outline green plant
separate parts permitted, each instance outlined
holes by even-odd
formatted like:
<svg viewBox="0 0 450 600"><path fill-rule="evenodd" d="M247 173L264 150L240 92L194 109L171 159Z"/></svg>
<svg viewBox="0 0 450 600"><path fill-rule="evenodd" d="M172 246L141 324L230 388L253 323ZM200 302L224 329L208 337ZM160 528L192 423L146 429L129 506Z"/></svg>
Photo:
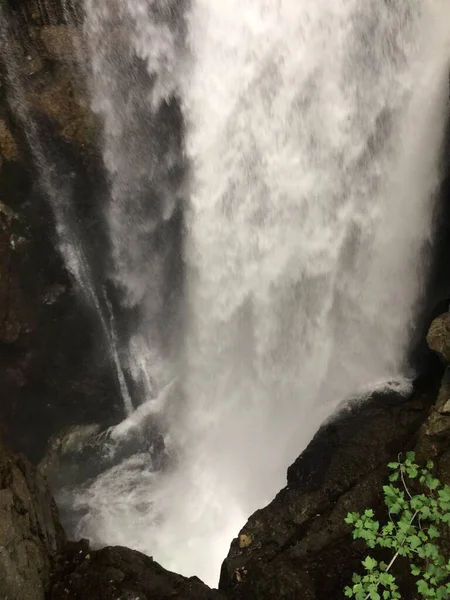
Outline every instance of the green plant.
<svg viewBox="0 0 450 600"><path fill-rule="evenodd" d="M378 561L369 555L362 562L365 571L362 575L354 574L352 579L353 585L345 587L345 595L356 600L393 600L402 598L395 577L391 571L393 566L401 556L409 562L409 568L417 587L417 598L440 600L450 599L450 560L446 562L439 545L442 527L450 524L450 486L443 484L431 474L435 464L429 460L424 468L415 463L415 453L408 452L404 461L389 463L388 467L392 470L388 485L383 486L384 498L389 514L389 520L383 527L375 518L374 510L368 509L363 514L349 513L344 521L353 526L353 539L363 539L370 549L381 548L392 551L392 557L389 563ZM414 490L419 492L413 494L411 480L417 480L414 485Z"/></svg>

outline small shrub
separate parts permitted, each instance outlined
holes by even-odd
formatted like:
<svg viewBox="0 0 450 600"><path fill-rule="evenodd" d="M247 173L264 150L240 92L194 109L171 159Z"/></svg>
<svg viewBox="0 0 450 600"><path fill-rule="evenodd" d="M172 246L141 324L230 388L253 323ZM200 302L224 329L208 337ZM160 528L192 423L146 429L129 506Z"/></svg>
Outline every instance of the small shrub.
<svg viewBox="0 0 450 600"><path fill-rule="evenodd" d="M403 557L408 560L411 573L417 587L417 597L423 599L444 600L450 598L450 560L446 561L441 553L439 528L450 523L450 486L442 484L432 473L435 464L429 460L424 468L415 463L415 453L408 452L404 461L389 463L388 467L392 470L388 485L383 486L384 499L389 515L389 521L383 526L375 518L374 510L368 509L363 514L349 513L344 521L353 526L353 538L364 540L369 549L382 548L392 550L392 558L389 563L379 562L369 554L362 563L365 571L361 574L353 574L352 585L345 588L345 595L356 600L390 600L401 599L400 591L391 569L398 558ZM410 480L417 480L420 493L412 494Z"/></svg>

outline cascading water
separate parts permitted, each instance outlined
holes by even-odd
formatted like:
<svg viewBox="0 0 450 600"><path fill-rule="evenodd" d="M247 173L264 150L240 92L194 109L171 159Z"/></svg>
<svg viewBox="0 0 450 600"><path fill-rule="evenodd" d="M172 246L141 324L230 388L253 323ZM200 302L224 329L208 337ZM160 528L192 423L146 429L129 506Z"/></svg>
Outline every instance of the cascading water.
<svg viewBox="0 0 450 600"><path fill-rule="evenodd" d="M128 339L122 342L127 369L142 383L148 400L105 438L104 452L113 457L124 440L144 436L149 421L163 430L168 458L161 469L154 462L155 448L135 450L80 488L61 490L60 503L82 513L76 532L100 543L120 543L148 552L167 567L214 582L229 543L250 512L267 502L283 484L286 467L302 450L320 425L345 398L396 382L400 392L409 390L405 358L424 271L420 255L430 236L434 194L439 178L437 164L446 113L450 9L432 0L225 0L160 1L144 0L85 2L85 32L91 63L93 108L104 120L104 159L111 176L111 199L106 209L114 268L110 278L119 289L123 305L135 311ZM173 219L184 203L184 294L176 277L176 298L167 294L180 245ZM180 105L185 121L185 160L182 154ZM190 178L181 179L187 162Z"/></svg>
<svg viewBox="0 0 450 600"><path fill-rule="evenodd" d="M181 114L176 98L177 88L180 77L179 66L185 39L184 1L174 0L162 3L155 3L144 0L125 2L114 0L99 3L95 0L85 0L84 34L91 58L88 79L91 85L93 109L104 121L104 160L111 178L111 197L105 213L110 232L112 261L111 279L119 291L122 306L135 313L136 328L129 324L128 340L123 343L122 358L143 398L156 396L170 381L171 371L168 365L175 359L173 350L178 333L176 325L180 259L179 208L184 163L181 144L182 129Z"/></svg>

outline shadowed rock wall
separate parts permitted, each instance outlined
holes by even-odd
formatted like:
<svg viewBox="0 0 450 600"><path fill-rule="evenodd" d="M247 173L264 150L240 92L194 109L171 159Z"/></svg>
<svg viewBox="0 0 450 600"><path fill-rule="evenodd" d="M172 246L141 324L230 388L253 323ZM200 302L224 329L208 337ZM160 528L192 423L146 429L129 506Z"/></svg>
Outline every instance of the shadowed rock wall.
<svg viewBox="0 0 450 600"><path fill-rule="evenodd" d="M0 426L14 447L25 452L36 461L41 458L48 437L63 427L79 423L112 422L122 416L121 402L98 319L76 294L57 248L56 224L41 182L42 173L37 169L22 115L17 105L17 97L10 75L12 56L18 68L16 74L30 116L36 124L49 169L57 169L65 190L69 188L79 228L88 228L97 218L93 198L105 189L101 160L94 143L96 129L79 71L78 55L74 48L75 30L65 24L60 2L10 2L2 7L9 43L0 55Z"/></svg>

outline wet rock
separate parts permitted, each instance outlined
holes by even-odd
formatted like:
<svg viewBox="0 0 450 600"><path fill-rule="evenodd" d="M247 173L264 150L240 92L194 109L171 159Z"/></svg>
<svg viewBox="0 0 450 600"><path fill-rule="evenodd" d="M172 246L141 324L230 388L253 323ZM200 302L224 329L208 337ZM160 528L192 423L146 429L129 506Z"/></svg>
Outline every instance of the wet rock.
<svg viewBox="0 0 450 600"><path fill-rule="evenodd" d="M57 25L65 23L65 7L78 4L78 0L71 0L67 3L60 0L6 0L6 4L14 11L21 20L24 26L30 27L34 25L44 26L47 25Z"/></svg>
<svg viewBox="0 0 450 600"><path fill-rule="evenodd" d="M38 469L46 478L50 479L55 478L61 467L61 463L68 455L75 454L73 455L81 454L86 444L99 433L101 427L97 424L90 425L70 426L58 433L53 435L49 440L46 454L39 464Z"/></svg>
<svg viewBox="0 0 450 600"><path fill-rule="evenodd" d="M37 462L41 459L49 437L64 427L76 424L89 424L95 421L108 425L121 417L121 402L113 373L108 362L108 351L103 347L104 341L95 316L78 300L54 242L53 223L44 199L34 196L30 188L26 189L23 198L17 187L18 200L14 207L0 201L0 427L4 427L9 443ZM27 173L23 168L20 172L22 183L30 182ZM5 191L10 200L9 189L2 186L0 177L0 198ZM33 430L30 436L30 423Z"/></svg>
<svg viewBox="0 0 450 600"><path fill-rule="evenodd" d="M58 1L7 0L2 6L7 19L11 42L8 46L11 55L1 54L0 59L0 386L2 399L0 403L0 424L12 445L36 462L41 459L49 436L69 425L97 422L107 425L120 419L122 412L120 395L109 360L105 340L96 316L78 297L58 249L57 228L47 195L41 186L42 180L58 168L58 196L65 195L64 201L73 208L73 220L80 228L87 227L94 221L92 195L98 195L103 182L100 159L95 152L95 130L88 106L89 101L80 82L82 78L75 64L64 56L62 45L70 31L64 26L62 4ZM25 121L17 106L16 89L7 76L6 62L12 55L17 62L17 75L22 89L20 96L29 107ZM33 119L46 169L36 169L35 157L26 134L29 127L28 117ZM29 434L29 423L33 423L33 435Z"/></svg>
<svg viewBox="0 0 450 600"><path fill-rule="evenodd" d="M173 600L224 600L224 596L219 592L211 589L195 577L186 578L166 570L152 559L138 552L122 547L110 547L97 551L91 551L86 541L75 544L69 544L66 551L61 557L53 575L53 579L47 600Z"/></svg>
<svg viewBox="0 0 450 600"><path fill-rule="evenodd" d="M18 148L15 140L4 119L0 119L0 156L9 161L18 160L19 156Z"/></svg>
<svg viewBox="0 0 450 600"><path fill-rule="evenodd" d="M63 67L53 68L51 76L43 76L40 81L34 81L29 88L29 97L32 108L56 125L56 134L62 139L72 144L77 151L83 153L95 151L95 142L96 128L95 121L89 109L87 99L83 95L80 85L73 72Z"/></svg>
<svg viewBox="0 0 450 600"><path fill-rule="evenodd" d="M427 342L431 350L435 351L442 359L445 363L450 364L450 313L447 312L434 319L427 335Z"/></svg>
<svg viewBox="0 0 450 600"><path fill-rule="evenodd" d="M81 157L87 152L92 153L95 149L98 129L90 109L80 62L84 53L82 39L76 29L61 22L63 11L61 2L49 2L47 9L41 0L36 8L32 2L26 3L19 8L13 1L9 1L13 6L6 11L9 24L9 40L8 45L10 56L2 57L6 64L13 56L16 64L24 98L35 115L52 123L55 129L53 135L71 144ZM19 128L12 136L5 128L5 123L0 119L0 155L5 155L4 147L17 158L17 149L26 138ZM8 92L0 99L0 118L3 110L2 105L7 105ZM8 112L14 113L16 100L14 100ZM7 74L0 57L0 70ZM5 89L8 91L8 77L5 77ZM18 133L20 139L15 138Z"/></svg>
<svg viewBox="0 0 450 600"><path fill-rule="evenodd" d="M55 25L53 26L44 26L40 28L40 38L45 48L46 56L50 59L55 61L72 63L73 62L78 62L80 55L78 51L81 41L77 31L72 27L61 25Z"/></svg>
<svg viewBox="0 0 450 600"><path fill-rule="evenodd" d="M351 581L352 573L360 569L360 562L366 554L365 546L352 540L349 527L343 520L350 511L360 512L370 507L383 512L382 485L387 473L386 464L397 457L399 451L413 449L421 426L426 421L432 404L436 397L439 381L420 383L412 399L406 401L390 396L378 396L366 403L352 406L335 420L323 426L305 451L288 470L287 485L268 506L254 513L231 546L230 552L223 564L219 588L233 598L240 600L337 600L343 598L343 588Z"/></svg>
<svg viewBox="0 0 450 600"><path fill-rule="evenodd" d="M44 600L46 587L50 579L50 575L56 555L61 551L65 543L65 537L59 522L55 505L44 479L40 476L24 457L16 456L9 452L0 441L0 600Z"/></svg>
<svg viewBox="0 0 450 600"><path fill-rule="evenodd" d="M10 344L16 342L20 336L29 333L34 327L35 321L29 307L26 296L20 282L19 276L16 270L17 260L25 249L27 234L26 228L20 222L18 215L3 202L0 207L0 344ZM22 240L22 248L17 251L17 236Z"/></svg>

